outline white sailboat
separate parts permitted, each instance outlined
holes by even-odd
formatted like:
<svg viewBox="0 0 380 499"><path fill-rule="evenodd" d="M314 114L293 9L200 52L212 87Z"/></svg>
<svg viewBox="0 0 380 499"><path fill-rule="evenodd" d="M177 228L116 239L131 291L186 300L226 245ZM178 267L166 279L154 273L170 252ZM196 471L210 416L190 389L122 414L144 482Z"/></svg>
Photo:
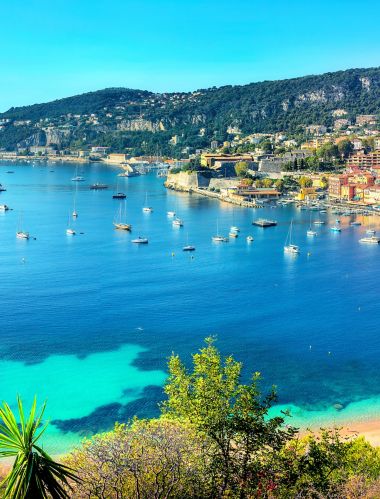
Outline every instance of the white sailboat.
<svg viewBox="0 0 380 499"><path fill-rule="evenodd" d="M288 234L286 239L284 248L284 252L294 254L299 254L300 250L298 246L294 244L293 245L292 238L293 220L292 219L290 226Z"/></svg>
<svg viewBox="0 0 380 499"><path fill-rule="evenodd" d="M217 221L217 234L211 238L215 242L228 242L229 240L228 238L223 236L219 235L219 229L218 218Z"/></svg>
<svg viewBox="0 0 380 499"><path fill-rule="evenodd" d="M76 172L75 176L70 180L77 182L86 180L84 178L84 177L78 175L78 165L76 168Z"/></svg>
<svg viewBox="0 0 380 499"><path fill-rule="evenodd" d="M310 220L309 229L307 231L307 236L309 236L313 237L317 235L317 232L313 230L312 229L311 214L310 216Z"/></svg>
<svg viewBox="0 0 380 499"><path fill-rule="evenodd" d="M72 216L73 218L77 218L78 216L78 212L76 210L76 205L77 189L77 183L75 186L74 198L73 205L73 209Z"/></svg>
<svg viewBox="0 0 380 499"><path fill-rule="evenodd" d="M130 231L132 230L132 225L127 223L126 224L125 218L126 220L126 209L125 202L120 204L118 212L118 215L114 221L113 225L114 225L115 229L119 230Z"/></svg>
<svg viewBox="0 0 380 499"><path fill-rule="evenodd" d="M359 240L360 243L373 244L379 244L380 242L380 238L379 238L374 235L366 237L364 237Z"/></svg>
<svg viewBox="0 0 380 499"><path fill-rule="evenodd" d="M173 220L172 224L173 226L182 227L183 225L183 221L179 218L177 218Z"/></svg>
<svg viewBox="0 0 380 499"><path fill-rule="evenodd" d="M28 240L30 237L29 232L24 231L22 227L22 222L23 218L21 213L20 217L19 228L16 233L16 237L20 239L24 239Z"/></svg>
<svg viewBox="0 0 380 499"><path fill-rule="evenodd" d="M146 191L145 205L142 210L144 211L142 212L149 213L153 212L153 208L149 206L148 205L148 194Z"/></svg>
<svg viewBox="0 0 380 499"><path fill-rule="evenodd" d="M66 230L66 234L72 236L76 234L75 230L72 228L71 223L71 219L69 215L68 220L68 226Z"/></svg>

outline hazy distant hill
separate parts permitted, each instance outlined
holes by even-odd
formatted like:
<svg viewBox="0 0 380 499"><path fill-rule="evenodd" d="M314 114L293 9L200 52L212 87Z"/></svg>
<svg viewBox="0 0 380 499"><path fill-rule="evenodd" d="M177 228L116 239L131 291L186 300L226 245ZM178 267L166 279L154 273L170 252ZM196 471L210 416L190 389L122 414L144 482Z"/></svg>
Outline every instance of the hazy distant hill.
<svg viewBox="0 0 380 499"><path fill-rule="evenodd" d="M117 88L106 89L45 103L11 109L0 115L0 120L8 118L12 121L0 130L0 147L13 147L27 140L26 144L46 141L68 146L82 142L110 145L115 148L136 147L143 141L151 147L158 145L166 147L172 135L178 135L181 146L203 147L212 139L222 140L232 136L236 128L245 133L255 132L296 131L301 125L314 124L332 125L334 118L332 111L343 108L347 113L347 117L352 119L358 114L380 114L380 68L355 69L286 80L268 81L239 86L227 86L186 93L170 93L158 94L146 91ZM46 137L46 130L49 126L53 135ZM12 124L13 120L29 122Z"/></svg>

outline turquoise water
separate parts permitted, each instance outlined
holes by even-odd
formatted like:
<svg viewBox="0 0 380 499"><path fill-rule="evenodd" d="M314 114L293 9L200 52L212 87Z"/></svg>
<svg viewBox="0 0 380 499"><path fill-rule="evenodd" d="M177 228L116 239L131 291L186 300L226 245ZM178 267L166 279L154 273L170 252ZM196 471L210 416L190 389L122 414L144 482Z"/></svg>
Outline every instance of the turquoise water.
<svg viewBox="0 0 380 499"><path fill-rule="evenodd" d="M64 452L85 435L110 428L115 420L124 421L134 415L153 416L161 399L167 359L173 350L188 360L207 335L217 334L219 347L244 362L246 376L253 371L262 371L265 388L276 383L279 394L279 408L292 408L294 424L323 424L380 415L379 325L380 309L378 289L380 273L380 247L362 245L357 242L374 220L361 216L362 227L350 227L351 217L341 217L342 233L332 234L327 226L335 222L335 214L320 215L329 223L317 229L318 237L308 238L309 213L293 207L268 208L255 211L217 202L208 198L168 191L163 186L163 179L150 175L127 179L117 177L117 168L96 164L80 166L78 173L86 178L86 182L78 183L77 203L78 219L73 222L77 236L66 236L68 215L73 208L75 166L69 164L27 165L3 162L0 166L0 181L7 189L0 198L14 210L0 215L0 376L1 398L11 403L19 393L28 402L35 395L48 402L47 413L52 423L44 443L55 453ZM133 226L133 234L115 231L112 224L120 202L111 198L118 179L118 189L127 193L127 219ZM218 219L220 232L227 235L231 224L241 227L241 237L226 244L212 244ZM284 255L283 247L291 218L294 222L294 241L302 247L300 256ZM264 230L250 225L255 217L276 218L279 226ZM174 209L184 221L184 228L174 228L166 213ZM23 228L36 238L26 241L15 239L21 216ZM89 191L89 184L97 181L109 184L109 191ZM132 245L131 239L140 235L150 237L148 246ZM181 248L188 242L197 246L194 254L182 253ZM154 212L149 215L142 212L146 194ZM254 235L254 243L246 244L246 234Z"/></svg>

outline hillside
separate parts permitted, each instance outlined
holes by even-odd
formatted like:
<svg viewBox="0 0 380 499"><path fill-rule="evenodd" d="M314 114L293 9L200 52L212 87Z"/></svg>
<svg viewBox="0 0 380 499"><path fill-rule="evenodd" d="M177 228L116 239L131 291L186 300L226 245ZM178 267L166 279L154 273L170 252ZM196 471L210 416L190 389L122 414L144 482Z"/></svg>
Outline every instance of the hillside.
<svg viewBox="0 0 380 499"><path fill-rule="evenodd" d="M278 81L267 81L239 86L227 86L186 93L169 93L159 94L145 91L122 88L111 88L62 99L47 103L10 109L0 115L0 146L9 149L32 145L56 144L60 147L82 147L87 144L108 145L115 149L138 148L143 144L145 151L159 148L166 150L187 147L207 147L212 139L223 140L231 138L239 129L242 133L287 131L296 133L302 125L317 124L332 126L334 120L333 111L344 109L347 119L353 119L358 114L380 114L380 68L350 70ZM177 144L168 144L173 135L178 135Z"/></svg>

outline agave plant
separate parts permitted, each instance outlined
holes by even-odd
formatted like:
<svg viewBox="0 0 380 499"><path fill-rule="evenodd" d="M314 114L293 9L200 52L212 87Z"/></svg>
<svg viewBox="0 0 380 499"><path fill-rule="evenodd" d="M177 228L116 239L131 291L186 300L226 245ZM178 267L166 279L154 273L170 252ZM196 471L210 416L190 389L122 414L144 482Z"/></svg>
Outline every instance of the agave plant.
<svg viewBox="0 0 380 499"><path fill-rule="evenodd" d="M0 409L0 457L15 457L14 465L3 482L5 487L4 498L19 499L35 499L46 498L63 499L68 498L69 480L78 480L70 468L54 461L37 443L49 424L42 421L46 403L37 414L35 397L28 418L25 418L22 402L18 396L17 400L19 416L19 423L17 423L16 418L8 404L4 402Z"/></svg>

